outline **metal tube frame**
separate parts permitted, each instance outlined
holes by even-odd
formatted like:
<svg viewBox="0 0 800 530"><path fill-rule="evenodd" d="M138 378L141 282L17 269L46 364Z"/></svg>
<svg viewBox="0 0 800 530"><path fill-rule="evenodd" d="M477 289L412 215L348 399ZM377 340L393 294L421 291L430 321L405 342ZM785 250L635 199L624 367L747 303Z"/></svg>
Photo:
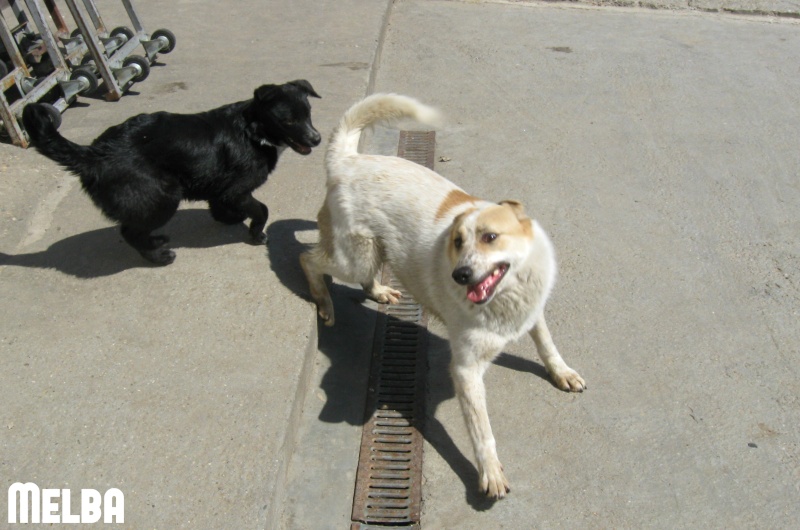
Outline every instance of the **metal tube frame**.
<svg viewBox="0 0 800 530"><path fill-rule="evenodd" d="M39 100L58 84L70 83L70 71L87 53L91 54L96 69L107 89L106 100L117 101L129 87L138 71L137 67L124 65L126 59L141 44L144 48L147 61L153 63L156 55L166 44L164 38L151 41L142 24L132 0L121 0L134 29L134 36L117 49L107 48L102 38L108 37L108 32L94 0L81 0L83 9L79 8L76 0L64 0L82 36L82 40L70 39L68 27L54 0L7 0L19 24L10 30L0 15L0 38L10 57L15 68L0 80L0 118L13 143L26 148L29 141L17 121L27 103ZM24 2L41 37L54 71L33 84L32 74L20 51L14 35L19 28L31 23L20 5ZM74 97L75 90L61 90L65 95L52 104L62 113L68 105L67 97ZM4 92L15 85L22 97L9 104ZM45 15L47 11L56 29L53 33ZM58 39L64 41L66 46L60 46ZM41 6L42 1L46 7L46 12Z"/></svg>
<svg viewBox="0 0 800 530"><path fill-rule="evenodd" d="M143 27L131 0L121 0L134 28L134 36L118 48L108 55L100 37L107 35L106 28L93 0L81 0L89 17L77 7L76 0L65 0L68 7L79 29L84 36L84 40L93 59L95 67L105 83L107 90L106 99L110 101L118 101L131 84L136 72L133 67L124 67L124 60L141 44L148 41L149 37ZM146 52L148 61L152 62L155 54Z"/></svg>
<svg viewBox="0 0 800 530"><path fill-rule="evenodd" d="M0 20L0 38L15 68L5 76L0 83L0 115L3 125L13 144L27 148L28 140L17 119L25 105L31 102L40 100L61 81L69 79L69 66L59 51L57 42L46 20L45 15L39 0L25 0L26 7L41 37L54 68L52 72L37 82L33 88L26 92L23 88L23 81L32 79L31 72L24 60L12 31L7 27L4 19ZM20 25L30 24L25 13L17 3L17 0L10 0L9 3ZM6 98L5 91L15 85L22 97L10 104ZM57 25L62 21L55 4L48 2L48 9ZM60 98L53 104L61 113L69 104L64 98Z"/></svg>

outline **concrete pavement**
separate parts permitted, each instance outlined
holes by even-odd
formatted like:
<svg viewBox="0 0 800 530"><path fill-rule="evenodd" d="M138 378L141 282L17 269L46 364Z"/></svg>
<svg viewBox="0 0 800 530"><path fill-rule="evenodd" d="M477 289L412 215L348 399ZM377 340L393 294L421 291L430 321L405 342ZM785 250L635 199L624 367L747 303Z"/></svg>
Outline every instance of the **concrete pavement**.
<svg viewBox="0 0 800 530"><path fill-rule="evenodd" d="M692 10L606 9L557 3L402 0L392 3L360 0L272 2L268 13L259 2L178 2L167 11L159 1L138 1L147 28L167 27L178 35L178 46L135 92L114 104L88 99L64 114L63 135L83 143L131 114L164 109L188 113L247 97L259 83L306 77L324 98L312 101L314 123L325 137L349 104L371 90L407 93L440 107L449 120L437 136L437 170L477 196L520 199L550 234L558 252L561 276L547 310L551 331L564 357L590 384L584 395L564 395L547 382L530 341L512 344L486 376L490 415L512 491L508 499L491 504L476 494L472 452L446 371L448 352L442 326L432 326L424 476L424 528L558 528L581 524L596 528L786 528L800 520L800 437L798 233L800 226L800 25L790 17L744 17ZM313 220L323 195L322 147L307 158L287 152L258 196L271 207L268 252L241 243L244 227L218 227L200 204L187 204L167 227L179 257L171 267L147 268L80 191L77 181L35 153L0 144L0 287L3 299L0 360L0 477L58 488L120 488L126 495L126 528L347 528L374 310L349 286L336 286L337 327L318 331L296 258L303 244L315 240ZM797 9L784 0L763 12ZM371 142L366 149L386 152L386 144Z"/></svg>
<svg viewBox="0 0 800 530"><path fill-rule="evenodd" d="M172 266L152 269L133 252L81 192L78 181L35 152L0 144L0 220L2 316L0 367L0 468L4 493L13 481L33 481L43 488L97 489L120 488L125 494L127 528L274 528L298 422L313 367L317 341L315 313L299 294L304 288L296 263L298 247L292 245L294 231L310 231L324 193L321 149L305 158L288 151L258 195L270 208L272 246L267 249L246 245L244 226L223 227L210 220L206 205L187 203L163 231L169 234L178 257ZM250 97L258 84L308 78L324 99L312 101L314 123L325 137L349 104L366 94L387 2L315 1L243 2L164 2L136 1L146 29L171 28L179 44L134 92L115 103L85 98L64 114L63 135L85 144L109 126L137 113L167 109L177 112L193 112ZM107 2L100 11L109 27L127 23L126 17ZM0 519L6 524L6 504L1 502Z"/></svg>
<svg viewBox="0 0 800 530"><path fill-rule="evenodd" d="M796 0L542 0L545 2L557 4L562 3L567 4L593 6L641 8L663 10L685 10L712 13L719 13L794 18L800 18L800 1ZM535 4L531 0L504 0L513 3L520 3Z"/></svg>
<svg viewBox="0 0 800 530"><path fill-rule="evenodd" d="M800 173L800 26L760 20L670 12L581 10L542 6L416 1L396 4L375 89L408 92L442 108L450 123L437 135L438 171L481 197L520 199L551 235L559 255L561 276L547 313L561 355L588 380L589 390L580 396L558 392L545 380L529 339L511 346L486 376L489 407L501 458L513 488L509 498L492 506L473 494L475 476L470 445L446 377L447 349L431 355L429 444L426 448L424 524L432 528L549 527L637 528L780 527L799 521L800 455L798 284Z"/></svg>

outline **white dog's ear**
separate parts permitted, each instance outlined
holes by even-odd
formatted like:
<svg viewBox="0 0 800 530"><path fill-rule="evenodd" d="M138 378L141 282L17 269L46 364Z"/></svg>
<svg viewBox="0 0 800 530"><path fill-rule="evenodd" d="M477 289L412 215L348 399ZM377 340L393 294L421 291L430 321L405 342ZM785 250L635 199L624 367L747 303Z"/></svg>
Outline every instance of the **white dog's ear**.
<svg viewBox="0 0 800 530"><path fill-rule="evenodd" d="M505 205L511 208L519 220L526 219L527 217L524 210L524 206L520 202L513 200L504 200L499 202L500 205Z"/></svg>
<svg viewBox="0 0 800 530"><path fill-rule="evenodd" d="M522 227L523 233L532 239L533 235L533 224L531 219L526 214L523 206L520 202L513 200L504 200L499 203L500 205L509 207L516 216L518 221Z"/></svg>

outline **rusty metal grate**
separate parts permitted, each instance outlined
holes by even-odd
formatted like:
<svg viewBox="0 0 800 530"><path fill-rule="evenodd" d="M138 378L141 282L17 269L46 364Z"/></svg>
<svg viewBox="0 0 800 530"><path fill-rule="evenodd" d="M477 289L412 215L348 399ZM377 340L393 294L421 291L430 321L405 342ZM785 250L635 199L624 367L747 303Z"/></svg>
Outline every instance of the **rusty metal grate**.
<svg viewBox="0 0 800 530"><path fill-rule="evenodd" d="M376 325L366 411L370 416L363 429L353 506L351 530L362 530L382 528L389 526L396 528L419 528L421 503L422 456L423 440L421 430L424 420L425 374L427 364L427 317L422 308L392 276L388 266L383 266L382 283L402 291L403 297L398 305L381 305ZM401 131L398 149L398 155L433 169L435 132Z"/></svg>
<svg viewBox="0 0 800 530"><path fill-rule="evenodd" d="M417 163L430 169L434 169L435 135L435 131L401 131L398 146L398 156Z"/></svg>

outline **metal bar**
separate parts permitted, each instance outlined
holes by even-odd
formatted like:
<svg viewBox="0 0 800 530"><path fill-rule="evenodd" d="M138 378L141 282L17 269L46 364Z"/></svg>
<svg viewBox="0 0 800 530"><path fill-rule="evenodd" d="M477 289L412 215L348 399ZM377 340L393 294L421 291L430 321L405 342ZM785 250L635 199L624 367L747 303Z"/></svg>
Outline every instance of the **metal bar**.
<svg viewBox="0 0 800 530"><path fill-rule="evenodd" d="M133 5L132 0L122 0L123 5L127 12L136 33L144 32L143 26Z"/></svg>
<svg viewBox="0 0 800 530"><path fill-rule="evenodd" d="M97 8L93 0L83 0L83 3L90 18L91 18L93 25L99 35L106 35L107 31Z"/></svg>
<svg viewBox="0 0 800 530"><path fill-rule="evenodd" d="M18 7L16 0L10 0L9 4L15 17L17 20L18 26L16 27L21 27L27 25L27 19L26 15L23 10Z"/></svg>
<svg viewBox="0 0 800 530"><path fill-rule="evenodd" d="M121 68L126 57L128 57L138 46L140 41L135 36L122 46L113 52L110 57L108 57L107 61L112 68Z"/></svg>
<svg viewBox="0 0 800 530"><path fill-rule="evenodd" d="M69 77L68 70L68 66L59 51L58 45L50 29L46 19L41 5L38 0L26 0L28 9L39 31L41 39L44 42L47 53L54 67L61 78L66 79Z"/></svg>
<svg viewBox="0 0 800 530"><path fill-rule="evenodd" d="M28 146L28 142L22 130L19 126L5 96L4 91L0 91L0 119L2 119L3 125L13 144L24 148Z"/></svg>
<svg viewBox="0 0 800 530"><path fill-rule="evenodd" d="M30 72L19 50L18 45L12 33L5 24L5 21L0 14L0 19L2 19L2 23L0 23L0 38L6 51L15 67L23 72L25 76L30 76ZM14 6L17 4L11 4Z"/></svg>
<svg viewBox="0 0 800 530"><path fill-rule="evenodd" d="M58 31L59 37L68 37L69 33L69 30L65 20L61 14L54 0L44 0L45 5L50 14L53 21Z"/></svg>

